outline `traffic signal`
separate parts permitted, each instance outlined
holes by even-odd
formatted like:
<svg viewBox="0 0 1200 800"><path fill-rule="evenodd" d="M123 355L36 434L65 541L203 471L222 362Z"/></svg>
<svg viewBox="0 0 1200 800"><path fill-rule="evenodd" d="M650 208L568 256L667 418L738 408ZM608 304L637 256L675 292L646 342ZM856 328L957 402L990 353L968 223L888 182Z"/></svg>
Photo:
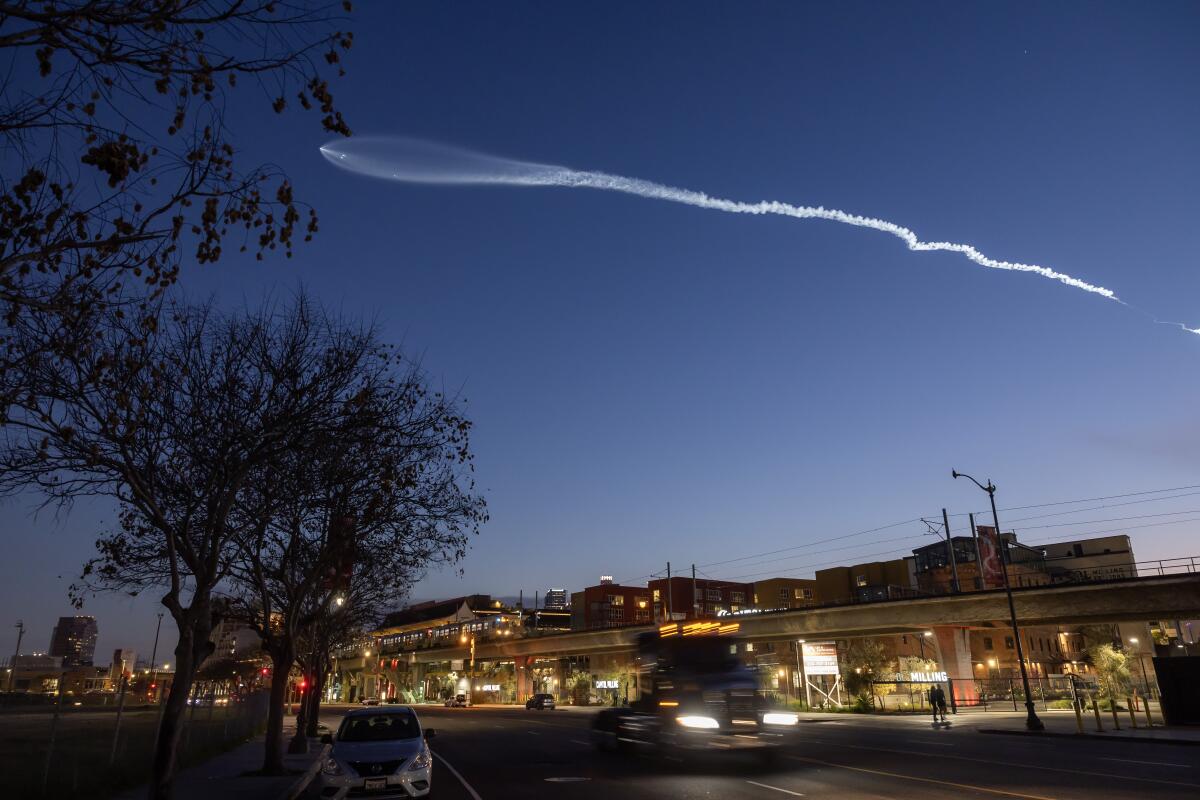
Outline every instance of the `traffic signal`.
<svg viewBox="0 0 1200 800"><path fill-rule="evenodd" d="M302 678L299 682L298 686L299 686L300 691L304 691L307 686L307 680Z"/></svg>

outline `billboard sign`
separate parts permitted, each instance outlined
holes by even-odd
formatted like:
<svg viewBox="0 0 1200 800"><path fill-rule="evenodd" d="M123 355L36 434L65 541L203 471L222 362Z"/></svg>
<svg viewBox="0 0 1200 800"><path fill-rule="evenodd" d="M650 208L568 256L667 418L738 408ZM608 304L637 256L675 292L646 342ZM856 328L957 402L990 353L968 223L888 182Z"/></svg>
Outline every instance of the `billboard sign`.
<svg viewBox="0 0 1200 800"><path fill-rule="evenodd" d="M804 671L806 676L823 675L839 675L837 648L835 642L805 642L802 646Z"/></svg>

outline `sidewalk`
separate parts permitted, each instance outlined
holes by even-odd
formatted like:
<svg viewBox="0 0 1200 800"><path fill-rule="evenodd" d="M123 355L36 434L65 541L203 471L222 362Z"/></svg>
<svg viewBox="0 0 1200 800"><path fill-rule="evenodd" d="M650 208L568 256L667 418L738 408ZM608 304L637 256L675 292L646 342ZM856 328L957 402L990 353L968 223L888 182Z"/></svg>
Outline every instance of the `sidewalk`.
<svg viewBox="0 0 1200 800"><path fill-rule="evenodd" d="M289 774L269 777L246 775L262 767L264 739L260 736L201 764L179 771L174 782L174 797L178 800L211 800L216 797L222 800L284 800L291 788L318 757L322 747L317 741L311 741L309 753L300 755L284 755L284 761ZM145 785L114 796L113 800L144 800L147 790ZM285 746L290 736L285 733Z"/></svg>
<svg viewBox="0 0 1200 800"><path fill-rule="evenodd" d="M1083 717L1083 734L1079 734L1075 714L1069 711L1040 712L1039 717L1045 725L1045 732L1029 732L1024 725L1024 713L1007 714L1005 719L985 720L975 724L979 732L1037 736L1068 736L1098 740L1135 741L1200 746L1200 728L1188 726L1167 727L1162 724L1161 717L1154 715L1154 727L1147 728L1144 714L1137 714L1137 728L1132 727L1128 711L1118 712L1120 728L1115 728L1112 713L1102 711L1100 716L1102 731L1097 730L1095 715L1089 710Z"/></svg>

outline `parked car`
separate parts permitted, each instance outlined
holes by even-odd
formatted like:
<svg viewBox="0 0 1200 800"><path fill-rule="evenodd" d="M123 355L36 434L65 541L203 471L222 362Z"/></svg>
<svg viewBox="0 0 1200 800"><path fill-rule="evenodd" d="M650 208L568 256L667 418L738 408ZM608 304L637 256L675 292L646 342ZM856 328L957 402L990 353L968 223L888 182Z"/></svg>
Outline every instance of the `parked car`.
<svg viewBox="0 0 1200 800"><path fill-rule="evenodd" d="M448 699L444 702L445 707L467 707L469 704L465 694L457 694L452 698Z"/></svg>
<svg viewBox="0 0 1200 800"><path fill-rule="evenodd" d="M346 714L336 734L322 736L320 741L333 746L321 766L319 796L331 800L343 800L348 797L397 798L424 797L430 794L432 757L426 740L435 737L435 729L422 727L414 710L407 706L374 709L354 709Z"/></svg>
<svg viewBox="0 0 1200 800"><path fill-rule="evenodd" d="M380 698L373 696L363 697L360 701L361 704L365 706L376 706L380 705Z"/></svg>
<svg viewBox="0 0 1200 800"><path fill-rule="evenodd" d="M545 693L538 693L530 697L527 701L525 705L526 710L554 710L556 706L552 695Z"/></svg>

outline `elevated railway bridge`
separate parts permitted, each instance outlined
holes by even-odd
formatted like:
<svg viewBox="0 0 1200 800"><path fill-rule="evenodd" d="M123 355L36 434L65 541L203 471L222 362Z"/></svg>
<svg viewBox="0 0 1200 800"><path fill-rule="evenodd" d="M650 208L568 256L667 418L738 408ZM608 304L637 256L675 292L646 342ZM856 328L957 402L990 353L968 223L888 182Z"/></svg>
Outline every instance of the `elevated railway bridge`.
<svg viewBox="0 0 1200 800"><path fill-rule="evenodd" d="M520 702L535 691L547 691L566 699L574 690L574 683L582 679L625 698L637 695L637 637L657 628L646 625L593 630L535 634L455 643L451 646L390 650L376 643L336 659L334 685L340 685L341 699L351 701L363 696L395 695L409 701L433 700L452 692L470 693L477 701ZM748 655L791 650L793 643L909 635L929 644L928 657L958 685L969 686L979 664L972 664L970 632L991 629L1001 641L1010 630L1007 596L1003 588L982 591L761 612L720 618L725 633L736 633L736 643ZM1017 615L1023 629L1041 626L1075 626L1200 618L1200 572L1194 570L1175 574L1112 579L1087 583L1055 584L1012 588ZM778 659L782 669L792 669L787 660Z"/></svg>

